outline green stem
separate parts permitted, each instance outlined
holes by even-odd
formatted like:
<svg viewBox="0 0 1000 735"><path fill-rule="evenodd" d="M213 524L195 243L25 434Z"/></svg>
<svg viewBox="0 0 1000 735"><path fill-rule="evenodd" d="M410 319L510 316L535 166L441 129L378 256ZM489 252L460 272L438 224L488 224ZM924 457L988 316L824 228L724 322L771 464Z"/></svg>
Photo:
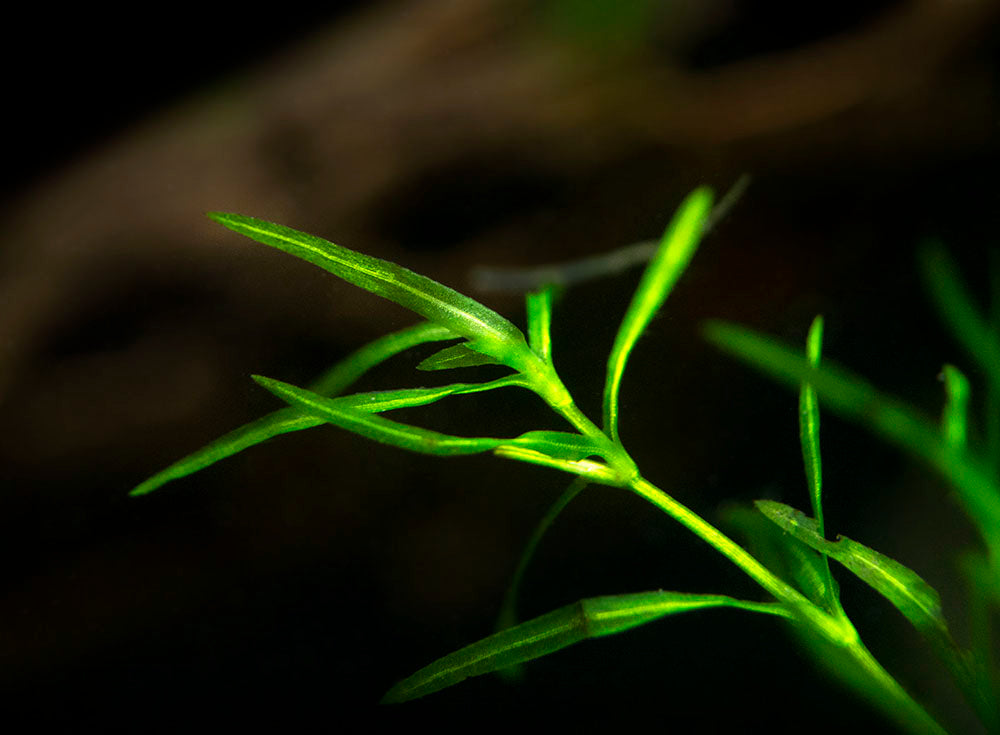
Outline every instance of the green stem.
<svg viewBox="0 0 1000 735"><path fill-rule="evenodd" d="M831 616L767 569L742 547L691 510L643 478L639 477L628 486L637 494L665 512L734 563L763 588L790 608L799 620L809 626L824 639L845 651L863 672L869 682L883 693L884 698L872 697L889 714L914 732L946 735L946 731L931 717L879 663L862 643L855 628L844 615Z"/></svg>
<svg viewBox="0 0 1000 735"><path fill-rule="evenodd" d="M774 597L796 608L815 607L809 600L766 568L742 547L712 525L678 501L640 476L630 484L630 488L638 495L662 510L691 531L735 564ZM832 621L830 617L817 609L822 615Z"/></svg>
<svg viewBox="0 0 1000 735"><path fill-rule="evenodd" d="M915 700L905 690L882 666L860 640L848 649L853 660L864 672L873 686L865 688L864 692L870 700L893 718L901 726L913 732L931 735L948 735L947 731ZM881 690L881 696L872 691L875 687Z"/></svg>

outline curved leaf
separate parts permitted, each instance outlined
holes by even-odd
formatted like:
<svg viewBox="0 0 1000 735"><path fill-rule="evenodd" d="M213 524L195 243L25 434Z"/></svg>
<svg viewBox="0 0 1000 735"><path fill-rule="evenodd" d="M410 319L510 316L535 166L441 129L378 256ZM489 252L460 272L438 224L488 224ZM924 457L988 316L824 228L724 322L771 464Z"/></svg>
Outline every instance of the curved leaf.
<svg viewBox="0 0 1000 735"><path fill-rule="evenodd" d="M841 535L836 542L828 541L819 534L816 520L789 506L774 501L758 500L754 504L767 518L802 542L839 562L889 600L920 631L937 635L947 635L947 625L942 612L939 594L917 574L898 562L870 548Z"/></svg>
<svg viewBox="0 0 1000 735"><path fill-rule="evenodd" d="M661 306L692 257L701 237L703 223L711 208L713 194L708 188L701 187L689 194L681 204L662 237L659 247L646 269L619 328L608 360L604 396L604 428L614 441L618 442L618 396L620 384L628 358L637 341Z"/></svg>
<svg viewBox="0 0 1000 735"><path fill-rule="evenodd" d="M168 482L184 477L275 436L316 426L326 422L290 407L279 410L227 433L207 445L175 462L135 487L129 495L136 496L152 492ZM455 338L455 334L446 328L429 322L424 322L378 339L359 349L318 378L310 387L317 393L328 396L342 392L372 367L409 348L423 343Z"/></svg>
<svg viewBox="0 0 1000 735"><path fill-rule="evenodd" d="M474 343L473 347L520 371L524 366L525 357L531 355L522 333L514 324L480 303L446 286L391 262L356 252L313 235L274 223L232 213L210 212L208 216L226 227L257 241L301 258L361 288L388 299L464 336Z"/></svg>
<svg viewBox="0 0 1000 735"><path fill-rule="evenodd" d="M391 688L382 699L382 703L398 703L418 698L458 683L471 676L477 676L535 659L583 640L618 633L653 621L668 615L714 607L731 607L788 617L792 615L778 603L756 603L719 595L705 595L660 591L584 599L490 636L437 660Z"/></svg>

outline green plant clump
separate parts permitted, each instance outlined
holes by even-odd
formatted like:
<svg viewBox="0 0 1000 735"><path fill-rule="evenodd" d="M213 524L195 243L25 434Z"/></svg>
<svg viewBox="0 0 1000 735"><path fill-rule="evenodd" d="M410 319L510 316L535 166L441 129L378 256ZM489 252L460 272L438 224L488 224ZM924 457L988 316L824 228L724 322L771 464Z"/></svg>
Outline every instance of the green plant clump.
<svg viewBox="0 0 1000 735"><path fill-rule="evenodd" d="M915 733L944 733L944 727L896 681L869 652L842 606L830 559L854 574L886 598L927 639L988 731L1000 732L996 662L991 657L989 620L1000 599L1000 418L1000 350L995 329L968 303L954 268L940 247L927 248L924 261L931 288L951 325L990 378L989 457L975 452L966 439L968 383L955 366L944 367L946 402L942 422L931 422L842 369L820 364L823 322L818 316L809 330L805 354L734 325L708 323L705 336L720 348L790 384L799 392L800 436L812 516L774 501L761 501L740 520L755 555L644 477L619 437L619 387L632 351L694 254L713 204L712 192L699 187L683 201L656 248L625 313L607 361L601 424L597 425L579 410L554 367L550 338L554 286L543 286L527 295L527 335L508 320L469 297L393 263L367 256L293 229L236 214L213 213L208 216L232 230L303 259L351 283L412 310L427 321L371 342L305 388L262 376L253 379L288 405L224 436L141 483L131 494L142 495L276 435L328 423L402 449L442 456L491 452L496 456L565 471L576 478L540 524L521 561L501 612L498 632L439 659L394 685L382 698L384 703L398 703L424 696L477 675L508 670L584 639L614 634L678 613L723 606L786 620L811 653L870 700L901 727ZM830 542L824 528L818 401L927 460L947 478L982 537L984 550L966 556L964 567L972 586L973 643L966 649L952 639L937 592L908 567L844 536ZM557 514L590 482L629 489L674 519L746 573L768 595L764 601L662 590L584 599L523 623L516 620L517 587L536 544ZM568 424L565 431L538 430L507 438L441 434L386 417L391 410L429 404L450 396L514 387L532 391ZM417 365L418 370L443 370L488 364L507 366L509 375L485 382L346 394L350 385L372 367L420 343L454 341Z"/></svg>

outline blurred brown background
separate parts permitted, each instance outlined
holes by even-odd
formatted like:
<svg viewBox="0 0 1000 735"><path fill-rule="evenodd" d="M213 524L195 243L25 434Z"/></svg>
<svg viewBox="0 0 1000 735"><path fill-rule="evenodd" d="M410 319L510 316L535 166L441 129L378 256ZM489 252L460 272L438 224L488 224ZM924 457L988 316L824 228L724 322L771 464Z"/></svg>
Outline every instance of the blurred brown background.
<svg viewBox="0 0 1000 735"><path fill-rule="evenodd" d="M560 476L483 457L443 460L402 454L328 428L282 437L141 500L126 498L127 490L180 455L277 406L249 377L250 372L302 383L366 341L412 322L412 316L293 259L230 235L203 217L205 210L238 211L308 230L469 291L468 270L478 264L535 265L597 253L660 233L683 194L702 182L724 191L743 172L754 177L746 196L710 236L635 356L623 393L623 437L649 478L715 521L725 503L769 496L804 507L794 396L712 351L697 332L705 318L727 318L798 341L816 312L827 315L827 354L931 413L939 411L941 363L969 364L935 319L921 291L912 255L921 237L944 237L980 297L997 228L998 4L987 0L813 3L795 10L736 0L634 1L396 0L335 6L322 15L236 16L209 8L116 34L108 17L47 18L52 39L46 59L10 54L8 158L0 220L0 534L4 574L0 611L0 674L10 705L76 724L154 712L179 725L200 710L241 723L266 712L300 723L318 712L336 722L361 714L374 729L404 722L467 723L471 715L558 717L560 723L687 722L703 716L711 729L763 727L775 706L790 720L817 715L819 732L870 723L875 715L816 673L778 624L723 612L673 619L621 637L585 644L532 666L520 687L485 678L400 710L375 706L386 687L436 657L488 633L523 542L565 483ZM524 613L534 615L584 596L659 588L758 595L746 581L668 520L619 491L594 487L554 527L525 583ZM832 416L823 423L829 526L909 563L937 587L961 630L961 587L954 579L955 554L973 536L937 477ZM604 358L637 274L579 286L560 303L554 333L556 360L585 412L598 412ZM939 712L956 711L955 696L893 609L845 578L844 599L875 654ZM407 418L458 433L511 434L553 421L524 396L457 399ZM409 358L366 377L365 388L416 384ZM470 293L520 321L519 295Z"/></svg>

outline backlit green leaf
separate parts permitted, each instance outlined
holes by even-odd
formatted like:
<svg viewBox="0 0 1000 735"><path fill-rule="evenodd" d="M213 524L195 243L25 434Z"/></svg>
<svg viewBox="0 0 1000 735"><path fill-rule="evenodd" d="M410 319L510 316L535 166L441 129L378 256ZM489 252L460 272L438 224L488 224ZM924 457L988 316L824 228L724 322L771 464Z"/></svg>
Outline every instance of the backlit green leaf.
<svg viewBox="0 0 1000 735"><path fill-rule="evenodd" d="M939 594L917 574L898 562L842 535L837 542L828 541L819 534L816 520L789 506L774 501L758 500L754 504L769 519L796 538L822 553L839 562L884 596L904 614L918 630L936 635L947 635L947 625L943 617Z"/></svg>
<svg viewBox="0 0 1000 735"><path fill-rule="evenodd" d="M963 374L955 367L951 365L945 365L942 371L942 378L945 385L946 401L942 418L942 425L945 444L949 449L960 452L965 450L968 431L968 404L970 392L969 382Z"/></svg>
<svg viewBox="0 0 1000 735"><path fill-rule="evenodd" d="M684 199L663 235L658 249L646 269L619 328L608 360L603 404L604 428L614 441L618 442L618 399L620 384L629 356L636 343L667 297L693 255L702 235L703 222L710 211L713 197L711 190L704 187L695 190Z"/></svg>
<svg viewBox="0 0 1000 735"><path fill-rule="evenodd" d="M519 329L503 317L476 301L433 280L390 262L350 250L321 238L280 225L237 214L214 212L207 216L241 234L310 262L359 287L397 303L469 339L471 346L518 370L526 369L525 358L531 354Z"/></svg>
<svg viewBox="0 0 1000 735"><path fill-rule="evenodd" d="M471 349L468 343L460 343L440 350L422 361L415 367L419 370L429 371L500 364L497 360L485 354Z"/></svg>
<svg viewBox="0 0 1000 735"><path fill-rule="evenodd" d="M668 615L714 607L730 607L790 617L784 607L775 603L756 603L719 595L702 595L660 591L585 599L502 631L463 648L438 660L392 687L382 699L382 703L398 703L421 697L460 682L469 677L484 674L535 659L583 640L617 633L648 623Z"/></svg>
<svg viewBox="0 0 1000 735"><path fill-rule="evenodd" d="M497 387L516 384L517 376L501 379L490 384L449 386L438 388L413 388L396 391L383 391L362 397L327 398L302 388L255 374L252 378L262 386L290 404L326 422L381 443L426 454L448 455L485 453L511 440L482 437L460 437L411 426L367 412L366 409L381 411L423 405L457 393L485 390L487 385Z"/></svg>
<svg viewBox="0 0 1000 735"><path fill-rule="evenodd" d="M184 477L275 436L320 425L326 422L290 407L279 410L230 432L172 464L143 482L129 493L134 496L146 494L173 480ZM405 350L422 343L454 338L456 334L436 324L425 322L380 338L358 350L329 370L310 386L313 391L326 396L334 395L345 390L362 375L376 365Z"/></svg>
<svg viewBox="0 0 1000 735"><path fill-rule="evenodd" d="M990 475L989 470L982 462L967 453L959 457L945 445L935 422L921 416L899 400L881 393L860 377L826 362L822 368L812 367L802 355L774 340L742 327L718 321L709 321L704 326L705 337L718 347L792 386L807 382L815 389L823 404L845 417L867 426L888 440L920 456L933 465L952 482L971 519L979 527L984 539L996 539L996 529L1000 527L1000 488Z"/></svg>
<svg viewBox="0 0 1000 735"><path fill-rule="evenodd" d="M991 326L986 318L968 297L969 290L963 282L954 262L940 242L931 241L924 244L919 252L921 271L929 291L949 329L989 376L993 383L1000 384L1000 336Z"/></svg>
<svg viewBox="0 0 1000 735"><path fill-rule="evenodd" d="M555 287L550 285L539 290L529 293L526 298L526 307L528 327L528 336L529 346L543 361L551 362L551 342L550 333L552 309Z"/></svg>

